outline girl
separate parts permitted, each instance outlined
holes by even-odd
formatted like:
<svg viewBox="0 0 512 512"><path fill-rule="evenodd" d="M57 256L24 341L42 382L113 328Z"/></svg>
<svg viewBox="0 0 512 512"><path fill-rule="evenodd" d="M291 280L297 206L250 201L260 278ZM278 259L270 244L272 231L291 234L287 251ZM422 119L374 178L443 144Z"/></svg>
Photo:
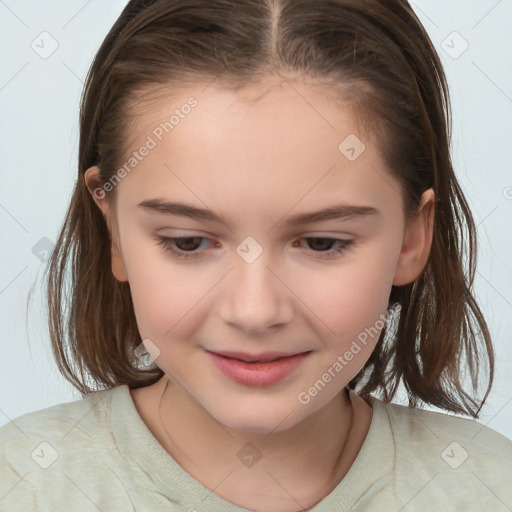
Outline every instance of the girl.
<svg viewBox="0 0 512 512"><path fill-rule="evenodd" d="M512 442L476 421L420 409L421 403L477 418L492 385L494 357L489 331L471 290L475 268L475 225L449 159L449 99L444 72L431 42L407 0L130 0L98 51L88 75L81 107L78 181L48 272L49 325L54 353L61 372L82 394L84 399L24 415L0 429L2 461L1 510L204 511L341 511L512 510ZM401 382L406 388L410 407L391 403ZM484 398L477 398L482 366L487 371Z"/></svg>

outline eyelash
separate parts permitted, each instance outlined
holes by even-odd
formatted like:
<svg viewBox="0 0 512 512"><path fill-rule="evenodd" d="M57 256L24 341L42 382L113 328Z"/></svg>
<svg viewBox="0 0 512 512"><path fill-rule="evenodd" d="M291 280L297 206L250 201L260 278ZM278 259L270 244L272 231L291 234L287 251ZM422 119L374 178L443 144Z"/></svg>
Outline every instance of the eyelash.
<svg viewBox="0 0 512 512"><path fill-rule="evenodd" d="M170 253L175 257L182 260L195 259L201 257L199 252L184 252L174 249L174 243L179 240L186 240L195 239L208 240L204 237L180 237L174 238L158 236L154 236L157 244L163 247L165 251ZM300 240L326 240L340 243L342 245L328 251L312 251L319 254L326 254L329 256L320 256L319 259L334 259L338 254L342 254L355 244L355 240L348 240L324 237L306 237Z"/></svg>

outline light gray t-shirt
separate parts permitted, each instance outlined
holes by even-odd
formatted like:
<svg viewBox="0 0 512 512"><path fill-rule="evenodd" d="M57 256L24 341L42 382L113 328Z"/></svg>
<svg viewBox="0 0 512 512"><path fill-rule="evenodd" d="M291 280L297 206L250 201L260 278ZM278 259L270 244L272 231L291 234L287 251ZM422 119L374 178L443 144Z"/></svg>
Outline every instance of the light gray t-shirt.
<svg viewBox="0 0 512 512"><path fill-rule="evenodd" d="M0 428L0 511L77 512L175 512L241 512L250 510L233 504L206 488L183 469L161 446L146 426L135 407L127 386L123 385L110 390L95 392L81 400L61 404L23 415ZM359 454L346 476L332 492L310 510L317 512L353 511L362 512L423 511L512 512L512 441L474 420L382 402L374 397L369 402L373 409L371 426Z"/></svg>

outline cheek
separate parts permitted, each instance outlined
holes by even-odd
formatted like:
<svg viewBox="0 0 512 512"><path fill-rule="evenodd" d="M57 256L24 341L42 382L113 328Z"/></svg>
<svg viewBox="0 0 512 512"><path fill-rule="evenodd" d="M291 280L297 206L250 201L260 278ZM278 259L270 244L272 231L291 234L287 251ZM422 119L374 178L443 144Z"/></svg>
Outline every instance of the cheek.
<svg viewBox="0 0 512 512"><path fill-rule="evenodd" d="M189 333L204 321L204 317L211 308L210 300L216 286L222 276L222 272L216 268L192 264L179 264L166 254L164 250L151 240L132 244L127 238L125 245L127 257L125 263L138 327L142 337L151 339L158 345L164 345L173 339L186 339Z"/></svg>
<svg viewBox="0 0 512 512"><path fill-rule="evenodd" d="M375 244L351 259L337 266L333 265L331 270L316 273L313 285L304 278L296 294L302 298L309 311L308 316L313 319L318 329L317 333L325 348L322 365L324 370L339 376L341 380L348 381L355 376L364 365L373 351L385 324L394 267L393 250L390 246L385 247L381 244ZM381 258L382 253L388 255Z"/></svg>
<svg viewBox="0 0 512 512"><path fill-rule="evenodd" d="M336 350L340 353L365 331L372 328L386 310L393 277L395 255L389 239L384 242L383 237L337 263L310 263L289 273L282 271L284 282L288 283L293 292L287 299L297 303L297 310L302 310L305 317L310 319L310 325L332 350ZM122 247L137 323L142 337L152 339L156 342L184 336L186 332L201 324L208 313L211 299L216 295L215 286L220 283L225 292L229 292L226 282L221 279L226 270L213 265L189 264L178 264L152 239L134 231L125 231ZM368 336L366 349L371 351L378 339L378 335ZM365 351L365 346L361 345L361 356Z"/></svg>
<svg viewBox="0 0 512 512"><path fill-rule="evenodd" d="M329 268L320 269L313 273L304 272L301 278L295 277L294 293L299 297L316 317L323 322L326 332L334 336L345 336L349 334L357 334L358 330L374 323L380 313L386 312L393 276L393 264L392 259L386 260L374 256L368 258L362 253ZM378 255L377 250L368 250Z"/></svg>
<svg viewBox="0 0 512 512"><path fill-rule="evenodd" d="M184 271L167 257L163 249L156 245L156 242L147 237L137 236L137 233L127 233L122 242L123 257L128 277L133 304L138 326L142 337L157 340L169 335L173 328L187 313L197 300L197 295L201 292L193 287L197 282L187 277L190 271Z"/></svg>
<svg viewBox="0 0 512 512"><path fill-rule="evenodd" d="M128 271L131 292L138 325L142 335L159 339L172 336L173 331L179 330L192 320L197 309L195 306L208 289L202 290L203 286L198 286L197 281L189 280L181 273L175 270L171 271L168 265L154 265L149 269L144 270L136 269L132 272Z"/></svg>

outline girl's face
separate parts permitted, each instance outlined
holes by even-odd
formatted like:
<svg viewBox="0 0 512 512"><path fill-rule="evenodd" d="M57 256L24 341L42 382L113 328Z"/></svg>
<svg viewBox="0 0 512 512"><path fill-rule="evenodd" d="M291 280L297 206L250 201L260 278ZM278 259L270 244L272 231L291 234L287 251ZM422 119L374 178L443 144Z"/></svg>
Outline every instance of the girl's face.
<svg viewBox="0 0 512 512"><path fill-rule="evenodd" d="M425 215L405 229L399 184L385 168L374 141L359 133L355 118L321 88L300 83L257 86L235 94L213 87L190 89L165 101L139 117L132 131L134 152L126 156L126 168L116 189L113 270L117 278L129 282L140 333L159 354L155 361L184 394L226 427L247 432L273 432L290 428L330 402L364 365L377 342L387 307L392 284L401 285L416 279L426 260L430 243ZM256 365L232 362L209 352L233 351L261 357L270 352L307 355L256 370ZM112 219L108 204L97 190L95 198L107 217ZM227 370L222 371L215 361L225 361ZM359 207L352 215L341 215ZM164 240L185 237L175 242Z"/></svg>

